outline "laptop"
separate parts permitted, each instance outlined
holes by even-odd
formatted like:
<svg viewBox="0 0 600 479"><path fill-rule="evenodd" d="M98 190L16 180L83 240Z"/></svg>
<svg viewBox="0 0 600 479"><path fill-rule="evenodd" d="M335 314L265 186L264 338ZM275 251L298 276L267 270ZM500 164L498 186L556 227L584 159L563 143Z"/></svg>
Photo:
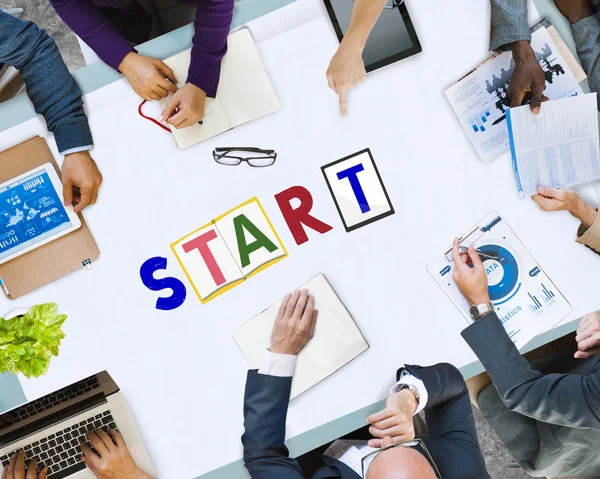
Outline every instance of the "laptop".
<svg viewBox="0 0 600 479"><path fill-rule="evenodd" d="M100 429L104 430L113 429L119 431L137 465L148 474L156 476L152 463L119 389L108 373L105 371L79 381L45 396L13 409L0 415L0 470L3 471L9 465L10 459L17 451L24 450L26 465L33 457L38 459L38 474L44 466L48 466L47 479L73 478L82 479L95 477L82 460L81 444L87 442L86 433L91 430Z"/></svg>

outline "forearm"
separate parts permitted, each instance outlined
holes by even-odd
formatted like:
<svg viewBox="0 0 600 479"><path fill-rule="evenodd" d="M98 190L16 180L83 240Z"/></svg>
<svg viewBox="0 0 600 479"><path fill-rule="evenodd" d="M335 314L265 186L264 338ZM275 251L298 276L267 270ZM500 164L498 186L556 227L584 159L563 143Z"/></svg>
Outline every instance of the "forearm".
<svg viewBox="0 0 600 479"><path fill-rule="evenodd" d="M593 225L596 220L598 214L596 210L586 203L583 199L579 198L574 207L570 211L571 214L580 221L585 228L589 228Z"/></svg>
<svg viewBox="0 0 600 479"><path fill-rule="evenodd" d="M65 65L54 41L50 37L31 22L25 22L0 12L0 61L13 66L19 70L27 88L27 92L37 112L44 116L49 131L53 132L60 152L91 146L93 142L86 115L84 111L79 88Z"/></svg>
<svg viewBox="0 0 600 479"><path fill-rule="evenodd" d="M511 410L540 421L577 428L591 427L600 428L600 422L597 417L600 410L600 397L598 393L598 377L563 374L550 374L544 375L533 369L521 355L508 336L495 313L489 313L476 321L462 332L463 337L485 367L506 407Z"/></svg>
<svg viewBox="0 0 600 479"><path fill-rule="evenodd" d="M356 48L362 52L370 33L388 0L355 0L354 6L349 27L342 42L343 47Z"/></svg>
<svg viewBox="0 0 600 479"><path fill-rule="evenodd" d="M244 404L244 419L245 431L242 437L245 465L252 477L271 478L279 478L282 470L298 474L298 478L303 477L300 466L294 459L289 457L289 452L285 444L285 426L291 386L291 377L281 377L259 374L255 371L249 371L247 380Z"/></svg>
<svg viewBox="0 0 600 479"><path fill-rule="evenodd" d="M135 49L129 43L114 27L97 6L90 0L50 0L53 7L64 22L106 63L117 71L124 57Z"/></svg>
<svg viewBox="0 0 600 479"><path fill-rule="evenodd" d="M591 91L597 92L598 96L598 108L600 111L600 19L593 14L582 18L576 17L572 19L571 29L575 40L578 55L582 64L584 70L588 76L588 80Z"/></svg>
<svg viewBox="0 0 600 479"><path fill-rule="evenodd" d="M518 41L524 40L528 42L532 39L527 18L528 13L527 8L527 0L491 0L491 33L490 50L494 51L499 50L509 50L511 44Z"/></svg>
<svg viewBox="0 0 600 479"><path fill-rule="evenodd" d="M187 81L202 89L210 97L215 97L218 86L220 74L221 62L227 50L227 37L229 33L233 14L234 0L196 0L197 8L194 24L195 32L193 38L193 45Z"/></svg>

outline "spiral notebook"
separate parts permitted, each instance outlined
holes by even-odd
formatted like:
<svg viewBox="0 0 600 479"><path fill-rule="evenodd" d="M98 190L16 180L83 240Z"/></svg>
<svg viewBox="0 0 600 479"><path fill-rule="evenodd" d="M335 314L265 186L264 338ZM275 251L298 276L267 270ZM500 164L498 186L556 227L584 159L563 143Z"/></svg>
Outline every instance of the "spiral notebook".
<svg viewBox="0 0 600 479"><path fill-rule="evenodd" d="M308 289L315 299L315 308L319 310L314 336L298 356L290 397L292 399L334 373L368 349L369 345L363 336L350 313L341 301L323 274L319 274L300 287ZM273 326L281 303L281 299L233 332L232 336L253 369L259 369L265 349L269 347Z"/></svg>
<svg viewBox="0 0 600 479"><path fill-rule="evenodd" d="M228 35L228 50L222 62L220 79L216 98L207 98L203 123L180 129L170 128L179 149L184 149L231 129L274 112L280 108L280 103L260 57L249 30L244 28ZM163 61L173 70L175 76L180 82L176 85L180 88L185 84L191 57L191 48ZM166 107L172 95L170 95L159 102L162 109Z"/></svg>

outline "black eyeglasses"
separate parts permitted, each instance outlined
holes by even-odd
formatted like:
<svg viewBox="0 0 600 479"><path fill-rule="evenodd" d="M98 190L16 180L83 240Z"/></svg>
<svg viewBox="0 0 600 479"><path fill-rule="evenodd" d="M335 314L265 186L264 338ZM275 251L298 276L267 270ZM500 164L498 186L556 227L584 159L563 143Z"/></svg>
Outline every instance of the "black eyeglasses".
<svg viewBox="0 0 600 479"><path fill-rule="evenodd" d="M216 162L222 165L231 166L238 166L243 162L247 162L249 166L256 167L265 167L272 166L275 162L278 154L273 150L264 149L252 147L240 147L236 148L230 147L224 147L222 148L215 148L213 152L213 157Z"/></svg>
<svg viewBox="0 0 600 479"><path fill-rule="evenodd" d="M411 441L401 442L373 452L363 457L361 462L362 472L362 479L366 479L366 472L370 465L375 459L381 453L396 447L407 447L416 449L426 458L432 468L438 479L443 479L440 472L432 457L424 443L421 439L415 439Z"/></svg>

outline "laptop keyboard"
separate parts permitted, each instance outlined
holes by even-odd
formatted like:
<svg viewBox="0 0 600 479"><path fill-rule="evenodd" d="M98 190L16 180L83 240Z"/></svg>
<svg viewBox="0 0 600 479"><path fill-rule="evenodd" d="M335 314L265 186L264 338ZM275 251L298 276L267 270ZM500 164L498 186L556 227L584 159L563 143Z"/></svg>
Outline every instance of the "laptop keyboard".
<svg viewBox="0 0 600 479"><path fill-rule="evenodd" d="M53 407L82 395L100 386L96 376L92 376L69 386L61 389L51 394L45 396L13 410L6 414L2 415L0 422L3 426L10 426Z"/></svg>
<svg viewBox="0 0 600 479"><path fill-rule="evenodd" d="M37 472L39 473L43 467L48 466L47 479L63 479L87 467L81 460L82 453L81 445L87 442L95 453L96 452L87 439L85 435L89 430L102 429L105 433L109 429L118 430L110 411L105 411L55 433L47 436L0 458L3 468L7 467L12 456L22 449L25 451L25 458L26 464L35 457L38 461Z"/></svg>

